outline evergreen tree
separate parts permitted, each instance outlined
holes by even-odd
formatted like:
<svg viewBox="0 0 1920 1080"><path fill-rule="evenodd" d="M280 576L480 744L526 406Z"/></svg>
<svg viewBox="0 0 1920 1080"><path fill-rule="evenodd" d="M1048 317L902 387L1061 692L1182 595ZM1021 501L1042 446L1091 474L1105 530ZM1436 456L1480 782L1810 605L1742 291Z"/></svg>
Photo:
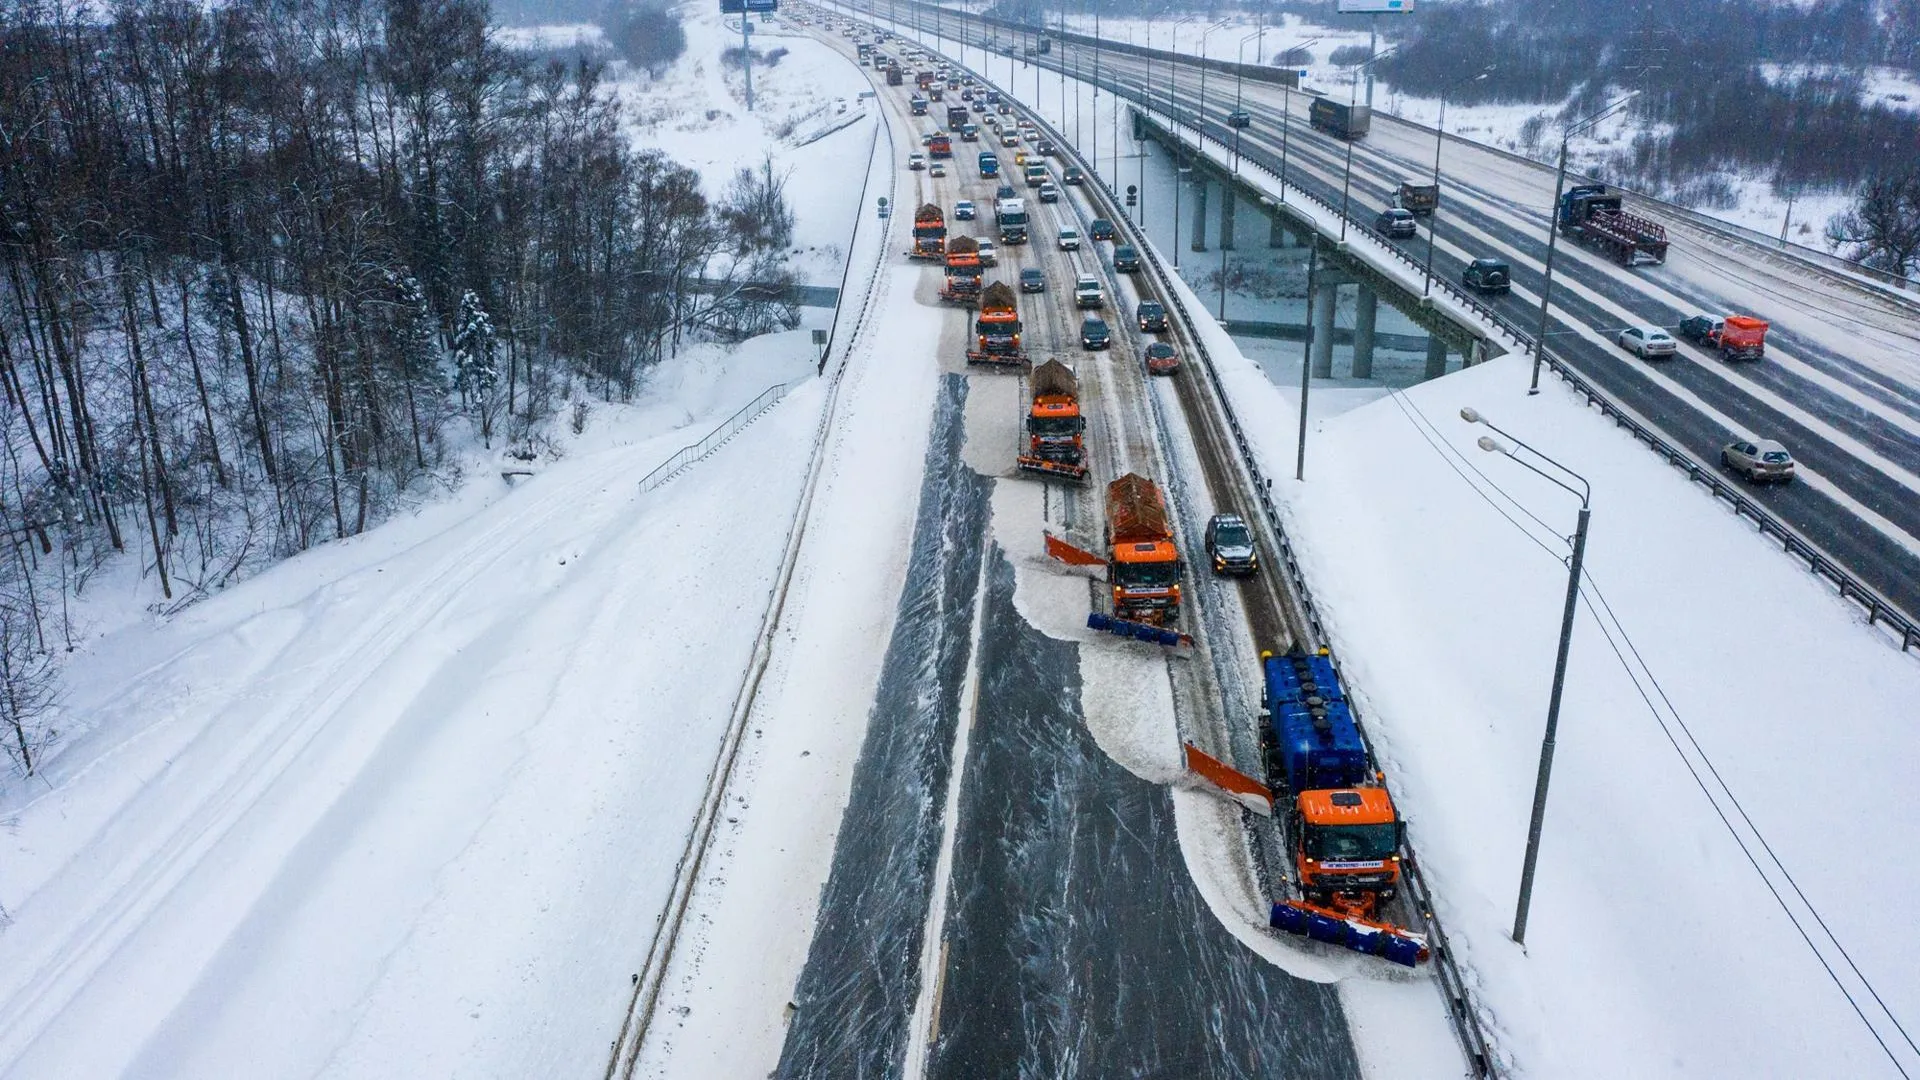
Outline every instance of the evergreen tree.
<svg viewBox="0 0 1920 1080"><path fill-rule="evenodd" d="M494 354L495 333L489 316L472 290L467 290L462 294L456 327L454 359L457 383L465 406L473 407L480 422L484 444L490 446L491 426L496 407L499 373Z"/></svg>

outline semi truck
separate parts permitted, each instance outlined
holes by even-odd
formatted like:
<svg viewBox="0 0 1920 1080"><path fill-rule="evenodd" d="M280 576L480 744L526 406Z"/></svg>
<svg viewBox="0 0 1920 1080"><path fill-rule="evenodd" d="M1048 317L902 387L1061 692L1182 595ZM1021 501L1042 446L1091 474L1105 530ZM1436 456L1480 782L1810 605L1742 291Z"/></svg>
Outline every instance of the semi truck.
<svg viewBox="0 0 1920 1080"><path fill-rule="evenodd" d="M1300 898L1275 903L1271 919L1274 926L1384 957L1411 966L1426 957L1425 941L1388 921L1386 909L1403 883L1399 854L1405 831L1388 791L1381 783L1330 656L1324 651L1262 654L1264 685L1262 740L1271 790L1289 799L1284 828Z"/></svg>
<svg viewBox="0 0 1920 1080"><path fill-rule="evenodd" d="M1669 244L1664 226L1625 210L1621 194L1600 184L1575 186L1563 194L1558 207L1557 224L1559 231L1629 267L1644 261L1656 264L1664 264Z"/></svg>
<svg viewBox="0 0 1920 1080"><path fill-rule="evenodd" d="M1704 315L1695 315L1682 320L1677 328L1680 335L1711 349L1718 350L1723 360L1761 360L1765 352L1765 338L1770 326L1766 321L1748 316L1734 315L1719 319Z"/></svg>
<svg viewBox="0 0 1920 1080"><path fill-rule="evenodd" d="M1181 604L1183 568L1164 500L1154 481L1131 472L1108 485L1106 507L1108 579L1115 618L1167 627L1177 623Z"/></svg>
<svg viewBox="0 0 1920 1080"><path fill-rule="evenodd" d="M968 362L1004 366L1024 366L1028 358L1022 346L1022 327L1017 310L1016 293L1004 282L997 281L986 286L980 295L979 310L975 325L976 348L968 352Z"/></svg>
<svg viewBox="0 0 1920 1080"><path fill-rule="evenodd" d="M1309 116L1311 126L1343 139L1356 139L1365 136L1370 129L1371 110L1369 105L1340 103L1323 97L1315 97L1310 105Z"/></svg>
<svg viewBox="0 0 1920 1080"><path fill-rule="evenodd" d="M1016 459L1022 470L1079 481L1088 473L1084 443L1085 422L1079 403L1077 379L1072 369L1057 360L1049 360L1034 368L1030 379L1026 421L1027 436L1025 452Z"/></svg>
<svg viewBox="0 0 1920 1080"><path fill-rule="evenodd" d="M973 307L979 300L983 270L977 241L968 236L956 236L946 245L945 266L946 282L939 294L940 301Z"/></svg>
<svg viewBox="0 0 1920 1080"><path fill-rule="evenodd" d="M1000 198L996 204L995 216L1001 243L1011 245L1026 243L1028 238L1028 216L1024 198Z"/></svg>
<svg viewBox="0 0 1920 1080"><path fill-rule="evenodd" d="M912 260L939 260L944 258L946 230L943 214L939 206L928 202L917 209L914 216L913 235L913 245L907 254Z"/></svg>

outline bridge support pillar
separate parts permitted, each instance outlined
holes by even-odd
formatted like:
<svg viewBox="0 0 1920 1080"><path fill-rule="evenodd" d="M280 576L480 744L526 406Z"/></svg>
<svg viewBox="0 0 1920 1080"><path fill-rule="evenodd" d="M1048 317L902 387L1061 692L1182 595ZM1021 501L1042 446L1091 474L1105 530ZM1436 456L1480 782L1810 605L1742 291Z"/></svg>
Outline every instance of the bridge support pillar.
<svg viewBox="0 0 1920 1080"><path fill-rule="evenodd" d="M1332 283L1317 283L1312 293L1310 306L1313 332L1313 340L1310 365L1311 376L1317 378L1330 378L1332 374L1332 355L1336 302L1338 286Z"/></svg>
<svg viewBox="0 0 1920 1080"><path fill-rule="evenodd" d="M1269 218L1269 227L1268 248L1290 248L1296 246L1293 242L1290 232L1282 218L1275 216Z"/></svg>
<svg viewBox="0 0 1920 1080"><path fill-rule="evenodd" d="M1360 283L1358 288L1353 345L1352 376L1356 379L1371 379L1374 355L1378 302L1378 293L1366 283Z"/></svg>
<svg viewBox="0 0 1920 1080"><path fill-rule="evenodd" d="M1233 184L1223 182L1220 189L1222 194L1219 233L1219 247L1223 250L1235 250L1235 233L1236 195Z"/></svg>
<svg viewBox="0 0 1920 1080"><path fill-rule="evenodd" d="M1428 341L1425 379L1435 379L1445 374L1449 351L1446 341L1438 336L1431 336Z"/></svg>
<svg viewBox="0 0 1920 1080"><path fill-rule="evenodd" d="M1192 232L1190 249L1195 252L1203 252L1207 250L1206 233L1206 219L1208 192L1211 185L1204 177L1196 173L1196 182L1193 186L1193 209Z"/></svg>

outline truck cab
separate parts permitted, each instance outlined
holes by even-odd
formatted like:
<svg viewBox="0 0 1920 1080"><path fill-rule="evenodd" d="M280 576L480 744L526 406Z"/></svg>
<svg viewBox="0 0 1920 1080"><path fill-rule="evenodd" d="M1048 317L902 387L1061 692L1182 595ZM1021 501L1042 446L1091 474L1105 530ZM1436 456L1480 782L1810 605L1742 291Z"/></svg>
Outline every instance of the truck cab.
<svg viewBox="0 0 1920 1080"><path fill-rule="evenodd" d="M1297 876L1308 903L1347 908L1362 904L1369 909L1394 897L1399 881L1399 851L1403 828L1387 789L1370 786L1302 792L1296 799L1293 814Z"/></svg>
<svg viewBox="0 0 1920 1080"><path fill-rule="evenodd" d="M979 171L983 177L997 177L999 173L999 161L996 154L991 151L981 151L978 156Z"/></svg>

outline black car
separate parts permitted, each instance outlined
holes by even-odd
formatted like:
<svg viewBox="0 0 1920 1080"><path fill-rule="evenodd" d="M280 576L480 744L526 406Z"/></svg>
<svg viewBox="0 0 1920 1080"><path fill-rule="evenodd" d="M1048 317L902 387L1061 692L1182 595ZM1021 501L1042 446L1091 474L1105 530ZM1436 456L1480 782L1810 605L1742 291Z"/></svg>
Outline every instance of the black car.
<svg viewBox="0 0 1920 1080"><path fill-rule="evenodd" d="M1106 350L1111 344L1110 330L1104 320L1096 316L1089 316L1082 322L1081 339L1083 347L1088 350Z"/></svg>
<svg viewBox="0 0 1920 1080"><path fill-rule="evenodd" d="M1080 185L1084 183L1084 174L1081 168L1077 166L1068 166L1063 170L1062 183L1069 185Z"/></svg>
<svg viewBox="0 0 1920 1080"><path fill-rule="evenodd" d="M1140 269L1140 261L1138 253L1134 248L1128 245L1118 245L1114 248L1113 257L1114 269L1119 272L1130 273L1137 273Z"/></svg>
<svg viewBox="0 0 1920 1080"><path fill-rule="evenodd" d="M1107 240L1114 240L1116 233L1115 227L1112 222L1103 218L1094 218L1089 226L1089 235L1094 241Z"/></svg>
<svg viewBox="0 0 1920 1080"><path fill-rule="evenodd" d="M1258 555L1251 531L1245 520L1236 514L1217 514L1209 521L1205 535L1205 546L1211 557L1214 574L1252 574L1258 571Z"/></svg>
<svg viewBox="0 0 1920 1080"><path fill-rule="evenodd" d="M1381 212L1376 220L1375 229L1389 238L1410 238L1416 235L1418 230L1417 220L1412 211L1397 207L1391 207Z"/></svg>
<svg viewBox="0 0 1920 1080"><path fill-rule="evenodd" d="M996 191L996 200L1009 199L1018 197L1018 193L1015 187L1009 184L1001 184Z"/></svg>
<svg viewBox="0 0 1920 1080"><path fill-rule="evenodd" d="M1039 268L1029 267L1021 270L1019 276L1019 287L1022 292L1031 293L1044 292L1046 288L1046 279L1043 272Z"/></svg>
<svg viewBox="0 0 1920 1080"><path fill-rule="evenodd" d="M1144 332L1165 332L1169 326L1167 314L1163 306L1156 301L1144 300L1137 305L1136 316L1140 330Z"/></svg>
<svg viewBox="0 0 1920 1080"><path fill-rule="evenodd" d="M1511 290L1510 266L1494 259L1481 258L1470 262L1462 271L1462 282L1467 287L1486 294L1508 294Z"/></svg>
<svg viewBox="0 0 1920 1080"><path fill-rule="evenodd" d="M1042 139L1035 144L1035 151L1041 156L1055 156L1057 153L1057 148L1050 140Z"/></svg>

